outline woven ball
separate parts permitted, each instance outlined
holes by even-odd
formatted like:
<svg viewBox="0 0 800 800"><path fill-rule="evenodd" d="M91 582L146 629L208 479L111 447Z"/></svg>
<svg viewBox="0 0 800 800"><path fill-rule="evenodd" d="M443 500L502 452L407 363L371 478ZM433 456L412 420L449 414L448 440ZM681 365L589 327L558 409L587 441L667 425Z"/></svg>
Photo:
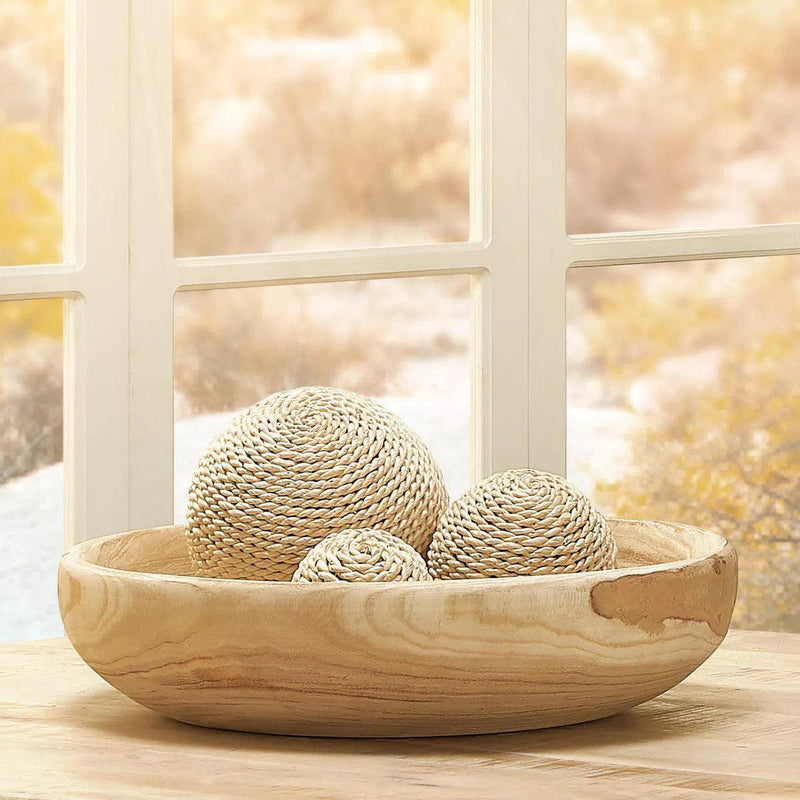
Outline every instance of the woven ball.
<svg viewBox="0 0 800 800"><path fill-rule="evenodd" d="M400 419L368 398L339 389L308 387L274 394L239 415L213 443L198 464L190 486L186 530L190 556L199 576L289 580L308 551L330 533L356 528L387 529L424 554L448 501L443 476L426 445Z"/></svg>
<svg viewBox="0 0 800 800"><path fill-rule="evenodd" d="M428 554L428 565L433 578L444 579L504 577L576 572L612 568L616 558L616 546L603 516L586 497L559 476L533 470L514 470L494 475L478 484L451 505L444 515L434 535Z"/></svg>
<svg viewBox="0 0 800 800"><path fill-rule="evenodd" d="M340 582L401 581L431 581L424 558L406 542L384 531L375 529L356 529L343 531L329 535L310 550L300 563L292 578L292 582Z"/></svg>

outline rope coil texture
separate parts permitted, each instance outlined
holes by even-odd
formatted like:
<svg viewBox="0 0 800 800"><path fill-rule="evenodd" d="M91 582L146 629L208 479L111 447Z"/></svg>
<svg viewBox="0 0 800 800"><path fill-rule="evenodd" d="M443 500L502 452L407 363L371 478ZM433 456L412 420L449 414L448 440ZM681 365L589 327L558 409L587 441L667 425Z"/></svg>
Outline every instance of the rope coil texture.
<svg viewBox="0 0 800 800"><path fill-rule="evenodd" d="M432 576L439 579L488 578L578 572L613 568L616 556L616 546L603 516L585 496L559 476L533 470L514 470L496 474L476 485L451 505L444 515L434 535L428 554L428 566Z"/></svg>
<svg viewBox="0 0 800 800"><path fill-rule="evenodd" d="M426 551L437 524L449 501L441 472L424 442L392 413L367 398L348 391L321 387L308 387L274 394L239 415L213 443L198 464L190 486L186 532L190 556L199 576L288 581L307 552L328 534L355 528L387 529L421 553Z"/></svg>
<svg viewBox="0 0 800 800"><path fill-rule="evenodd" d="M329 535L310 550L300 563L292 578L292 582L339 582L402 581L431 581L430 576L423 557L413 548L402 540L382 530L370 529L357 529L339 532Z"/></svg>

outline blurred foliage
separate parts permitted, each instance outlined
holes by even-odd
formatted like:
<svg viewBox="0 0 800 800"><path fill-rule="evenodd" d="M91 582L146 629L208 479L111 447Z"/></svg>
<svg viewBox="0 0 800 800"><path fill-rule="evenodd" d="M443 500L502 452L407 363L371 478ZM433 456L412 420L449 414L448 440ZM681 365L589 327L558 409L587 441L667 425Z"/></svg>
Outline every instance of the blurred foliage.
<svg viewBox="0 0 800 800"><path fill-rule="evenodd" d="M609 0L571 0L568 112L568 228L571 233L792 221L800 218L800 163L796 157L796 132L800 124L800 14L797 0Z"/></svg>
<svg viewBox="0 0 800 800"><path fill-rule="evenodd" d="M796 323L779 332L765 335L748 345L728 351L722 364L718 381L713 387L689 391L658 414L651 415L635 434L630 470L623 481L598 484L598 499L622 516L672 520L714 530L728 537L740 552L740 593L733 621L737 627L800 631L800 582L797 578L800 546L800 384L800 324Z"/></svg>
<svg viewBox="0 0 800 800"><path fill-rule="evenodd" d="M62 261L61 167L60 163L63 84L63 0L5 0L0 6L0 267L55 263ZM0 390L3 382L4 355L32 340L43 337L61 339L63 301L55 299L38 301L0 301Z"/></svg>
<svg viewBox="0 0 800 800"><path fill-rule="evenodd" d="M237 1L224 5L210 0L177 0L175 7L175 91L174 95L175 245L178 256L385 245L464 240L469 236L469 19L451 2L356 2L352 0L299 0L293 3Z"/></svg>
<svg viewBox="0 0 800 800"><path fill-rule="evenodd" d="M60 340L27 337L14 348L4 352L0 372L0 484L43 466L59 462L62 457L63 425L63 379L62 348ZM25 301L31 304L56 302L60 307L61 301Z"/></svg>
<svg viewBox="0 0 800 800"><path fill-rule="evenodd" d="M0 262L0 266L55 263L61 260L62 221L60 208L48 183L59 171L52 149L32 126L17 125L0 128ZM0 302L0 402L10 402L9 398L2 396L2 387L8 380L4 355L38 337L61 338L63 326L63 302L59 299L45 300ZM34 391L38 383L32 381L29 388ZM62 411L59 399L58 414Z"/></svg>
<svg viewBox="0 0 800 800"><path fill-rule="evenodd" d="M263 287L234 288L177 293L175 300L175 408L177 417L241 409L273 392L305 385L333 385L373 396L404 393L404 368L410 363L457 354L466 362L469 321L465 312L469 278L465 276L438 276Z"/></svg>
<svg viewBox="0 0 800 800"><path fill-rule="evenodd" d="M17 300L0 302L0 369L2 369L2 360L3 352L18 347L27 340L41 337L61 339L63 329L63 301L58 298L39 300Z"/></svg>
<svg viewBox="0 0 800 800"><path fill-rule="evenodd" d="M53 150L34 127L29 125L0 126L0 173L3 177L0 183L0 266L55 263L61 260L62 221L60 208L54 196L53 179L61 174Z"/></svg>
<svg viewBox="0 0 800 800"><path fill-rule="evenodd" d="M0 6L0 267L58 263L62 260L61 168L60 163L63 89L63 0L5 0ZM0 483L61 459L63 429L62 299L0 301Z"/></svg>
<svg viewBox="0 0 800 800"><path fill-rule="evenodd" d="M596 497L603 507L621 516L672 520L718 531L729 538L740 552L740 593L733 623L740 627L800 631L800 583L797 578L800 549L800 322L800 261L794 257L631 268L623 280L608 270L608 279L595 285L601 300L585 322L596 367L609 386L633 386L642 381L650 396L638 410L628 467L622 480L608 481L597 474ZM717 366L712 376L694 376L686 365L680 380L657 372L666 359L696 354L710 344L707 355Z"/></svg>
<svg viewBox="0 0 800 800"><path fill-rule="evenodd" d="M315 313L309 305L309 288L327 290L330 304L330 284L317 287L280 287L229 289L182 293L176 296L175 382L176 410L180 416L235 410L251 404L273 392L305 385L334 385L369 394L382 394L396 366L391 353L381 346L379 321L373 316L350 319L347 325L337 325ZM209 320L224 320L223 324L210 325Z"/></svg>
<svg viewBox="0 0 800 800"><path fill-rule="evenodd" d="M657 367L665 359L683 352L688 352L715 341L722 319L722 310L710 302L708 294L699 289L695 280L692 284L693 292L686 292L686 285L678 279L664 284L658 293L650 296L643 302L642 289L637 280L629 273L626 279L611 277L605 281L598 281L592 293L597 324L589 327L588 342L591 349L602 362L604 373L611 380L625 387Z"/></svg>

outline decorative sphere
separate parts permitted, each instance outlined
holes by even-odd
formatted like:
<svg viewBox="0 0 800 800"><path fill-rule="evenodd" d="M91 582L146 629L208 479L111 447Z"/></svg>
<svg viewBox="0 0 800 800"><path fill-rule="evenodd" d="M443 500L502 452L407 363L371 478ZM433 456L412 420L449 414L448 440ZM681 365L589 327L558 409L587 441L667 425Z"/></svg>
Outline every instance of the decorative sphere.
<svg viewBox="0 0 800 800"><path fill-rule="evenodd" d="M292 582L359 582L382 581L431 581L424 559L416 550L401 539L384 531L375 529L356 529L343 531L329 535L310 550L300 563L292 578Z"/></svg>
<svg viewBox="0 0 800 800"><path fill-rule="evenodd" d="M424 442L396 416L366 397L342 390L315 386L273 394L236 417L227 430L217 437L198 464L190 486L186 532L190 556L199 576L289 580L306 553L328 534L355 528L386 528L421 553L426 551L437 523L449 501L441 472Z"/></svg>
<svg viewBox="0 0 800 800"><path fill-rule="evenodd" d="M496 474L479 483L450 506L444 514L433 538L428 554L428 566L433 578L446 579L504 577L576 572L613 568L616 556L616 546L604 518L589 499L559 476L533 470L513 470Z"/></svg>

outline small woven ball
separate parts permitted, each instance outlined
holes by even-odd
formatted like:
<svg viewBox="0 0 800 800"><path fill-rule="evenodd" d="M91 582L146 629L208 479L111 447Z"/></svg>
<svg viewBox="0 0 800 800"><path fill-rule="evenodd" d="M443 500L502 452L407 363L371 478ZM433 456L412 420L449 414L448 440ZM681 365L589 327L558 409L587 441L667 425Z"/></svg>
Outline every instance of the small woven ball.
<svg viewBox="0 0 800 800"><path fill-rule="evenodd" d="M442 579L505 577L577 572L613 568L616 556L616 546L603 516L585 496L559 476L533 470L514 470L494 475L478 484L451 505L444 515L434 535L428 554L428 566L432 577Z"/></svg>
<svg viewBox="0 0 800 800"><path fill-rule="evenodd" d="M198 464L190 486L186 531L190 557L199 576L279 580L289 580L306 553L329 533L356 528L386 528L420 552L426 551L438 521L449 501L441 472L424 442L396 416L370 399L348 391L319 387L308 387L274 394L240 414L212 444Z"/></svg>
<svg viewBox="0 0 800 800"><path fill-rule="evenodd" d="M424 558L413 548L401 539L384 531L375 529L356 529L343 531L329 535L310 550L300 563L292 578L292 582L359 582L382 581L431 581Z"/></svg>

